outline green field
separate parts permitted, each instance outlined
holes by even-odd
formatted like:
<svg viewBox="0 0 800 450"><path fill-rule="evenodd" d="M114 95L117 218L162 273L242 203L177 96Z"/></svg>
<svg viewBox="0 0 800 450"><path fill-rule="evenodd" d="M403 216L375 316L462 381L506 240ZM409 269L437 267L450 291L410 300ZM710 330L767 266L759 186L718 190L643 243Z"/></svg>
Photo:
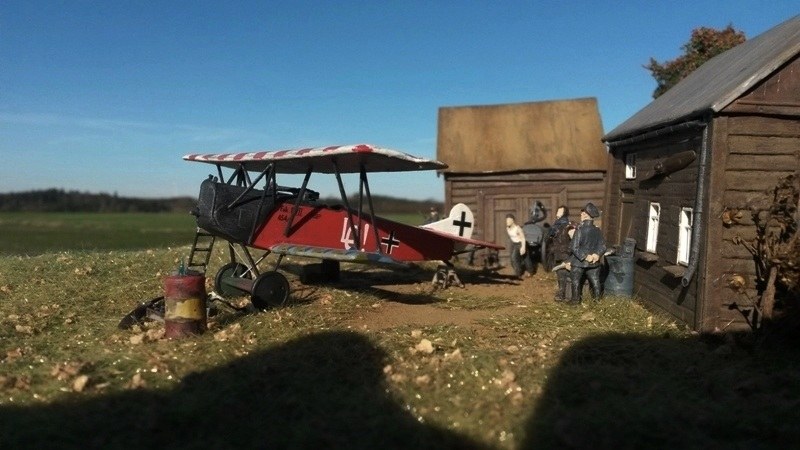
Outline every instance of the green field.
<svg viewBox="0 0 800 450"><path fill-rule="evenodd" d="M0 253L20 255L37 255L41 253L75 250L131 250L186 245L191 244L196 226L194 217L188 214L149 213L0 213ZM422 223L424 217L414 214L387 214L387 218L416 226Z"/></svg>
<svg viewBox="0 0 800 450"><path fill-rule="evenodd" d="M188 214L173 214L119 213L108 214L98 213L1 213L0 218L0 252L7 254L22 254L33 255L49 252L72 250L114 250L156 248L190 244L194 236L195 222L194 217Z"/></svg>

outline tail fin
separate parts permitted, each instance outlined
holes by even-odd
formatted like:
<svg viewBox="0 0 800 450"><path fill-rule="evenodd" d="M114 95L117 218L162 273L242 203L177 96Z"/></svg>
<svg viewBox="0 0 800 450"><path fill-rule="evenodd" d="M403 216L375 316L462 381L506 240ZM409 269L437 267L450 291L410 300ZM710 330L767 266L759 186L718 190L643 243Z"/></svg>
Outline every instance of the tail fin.
<svg viewBox="0 0 800 450"><path fill-rule="evenodd" d="M447 218L442 220L421 226L421 228L426 228L469 239L471 238L474 228L474 217L472 211L464 203L459 203L452 208Z"/></svg>

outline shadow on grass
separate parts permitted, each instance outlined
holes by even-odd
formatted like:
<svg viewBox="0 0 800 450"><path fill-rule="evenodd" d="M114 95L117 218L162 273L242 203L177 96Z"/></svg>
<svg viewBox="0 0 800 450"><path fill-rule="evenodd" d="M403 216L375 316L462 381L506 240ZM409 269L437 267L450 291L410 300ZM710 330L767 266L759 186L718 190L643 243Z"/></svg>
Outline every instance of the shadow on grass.
<svg viewBox="0 0 800 450"><path fill-rule="evenodd" d="M698 338L686 339L637 337L628 335L609 334L584 339L565 351L559 364L550 374L542 395L527 424L526 437L520 448L592 448L596 449L645 448L787 448L800 442L800 375L795 363L800 355L796 345L744 350L740 347Z"/></svg>
<svg viewBox="0 0 800 450"><path fill-rule="evenodd" d="M508 274L501 274L494 270L478 269L469 268L469 269L459 269L459 275L462 281L467 284L494 284L515 285L519 284L520 279L514 275Z"/></svg>
<svg viewBox="0 0 800 450"><path fill-rule="evenodd" d="M429 270L416 266L409 269L399 271L385 270L371 270L360 272L343 272L342 279L333 285L338 288L365 291L382 300L413 305L443 303L442 299L432 294L442 289L431 282L435 270ZM520 282L514 276L506 276L495 273L477 269L466 269L458 268L459 279L467 285L474 284L505 284L516 285ZM421 285L422 287L417 293L403 293L383 288L383 286L396 286L399 285ZM446 289L458 291L458 286L452 285Z"/></svg>
<svg viewBox="0 0 800 450"><path fill-rule="evenodd" d="M343 270L341 283L377 286L386 285L417 284L424 284L432 287L432 280L436 270L436 266L425 266L413 265L406 269L376 269L372 266L365 266L365 270ZM465 267L457 267L456 271L461 281L467 284L518 284L518 279L512 275L505 275L481 268Z"/></svg>
<svg viewBox="0 0 800 450"><path fill-rule="evenodd" d="M438 303L442 300L433 295L437 288L431 281L436 268L414 265L404 269L382 269L368 264L361 267L352 266L341 270L340 278L336 281L314 280L309 280L294 287L291 295L290 306L294 306L315 301L319 297L315 287L322 286L327 286L339 289L367 292L381 299L399 303L420 305ZM495 272L476 268L457 268L459 278L466 284L496 284L516 285L520 282L516 277L499 274ZM396 286L398 285L421 285L425 287L416 293L399 293L382 288L382 286ZM292 263L281 266L283 270L298 277L302 274L303 268L301 264Z"/></svg>
<svg viewBox="0 0 800 450"><path fill-rule="evenodd" d="M221 367L188 376L175 389L167 391L138 390L86 399L76 397L72 400L49 405L0 408L0 434L4 448L349 448L479 448L477 444L466 438L437 427L420 423L386 394L382 370L386 355L363 336L348 332L327 332L304 337L274 348L243 357Z"/></svg>
<svg viewBox="0 0 800 450"><path fill-rule="evenodd" d="M426 305L444 302L442 300L428 293L400 293L376 287L369 288L369 293L378 299L388 302L399 303L409 305Z"/></svg>

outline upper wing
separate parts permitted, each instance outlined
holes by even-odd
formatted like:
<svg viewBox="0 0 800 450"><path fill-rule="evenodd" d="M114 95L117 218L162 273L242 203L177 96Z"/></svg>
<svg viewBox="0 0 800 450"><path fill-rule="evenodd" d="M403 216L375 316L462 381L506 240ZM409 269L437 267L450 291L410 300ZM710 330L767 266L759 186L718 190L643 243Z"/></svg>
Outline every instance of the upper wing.
<svg viewBox="0 0 800 450"><path fill-rule="evenodd" d="M272 151L217 154L189 154L184 156L183 160L204 162L234 168L244 165L247 171L262 171L270 164L274 164L278 173L300 174L305 173L310 169L315 172L324 173L335 173L337 168L339 173L358 173L363 169L367 172L386 172L446 169L447 165L439 161L416 157L399 151L364 144L354 145L322 147Z"/></svg>

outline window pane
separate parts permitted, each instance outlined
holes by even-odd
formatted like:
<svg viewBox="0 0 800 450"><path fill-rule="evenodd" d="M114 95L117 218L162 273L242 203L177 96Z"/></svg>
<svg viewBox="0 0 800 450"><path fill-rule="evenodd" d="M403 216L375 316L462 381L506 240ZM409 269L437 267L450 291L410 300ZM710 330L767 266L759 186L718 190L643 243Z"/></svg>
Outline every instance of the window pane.
<svg viewBox="0 0 800 450"><path fill-rule="evenodd" d="M660 210L660 205L657 203L650 203L648 226L647 242L646 249L648 252L655 253L657 245L657 237L659 228Z"/></svg>
<svg viewBox="0 0 800 450"><path fill-rule="evenodd" d="M687 264L690 256L691 238L692 233L693 211L691 208L682 208L679 220L679 236L677 260L678 264Z"/></svg>
<svg viewBox="0 0 800 450"><path fill-rule="evenodd" d="M625 159L626 161L626 179L636 179L636 155L631 153L632 154L627 154Z"/></svg>

